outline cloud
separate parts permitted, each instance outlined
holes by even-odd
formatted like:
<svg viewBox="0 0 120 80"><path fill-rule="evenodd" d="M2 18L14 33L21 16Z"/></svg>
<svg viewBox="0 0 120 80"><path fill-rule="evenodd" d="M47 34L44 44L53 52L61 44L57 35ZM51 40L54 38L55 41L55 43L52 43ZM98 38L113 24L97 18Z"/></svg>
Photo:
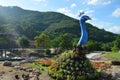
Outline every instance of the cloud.
<svg viewBox="0 0 120 80"><path fill-rule="evenodd" d="M103 5L107 5L111 4L111 1L106 1L108 2L103 2Z"/></svg>
<svg viewBox="0 0 120 80"><path fill-rule="evenodd" d="M103 21L105 22L99 20L99 19L96 18L89 21L95 26L101 29L107 29L114 25L113 23L107 22Z"/></svg>
<svg viewBox="0 0 120 80"><path fill-rule="evenodd" d="M99 3L99 0L88 0L88 4L91 5L95 5Z"/></svg>
<svg viewBox="0 0 120 80"><path fill-rule="evenodd" d="M120 33L120 25L116 25L113 23L104 21L104 22L99 20L99 19L94 18L96 19L91 18L93 19L88 21L90 22L88 23L90 23L95 26L99 28L100 29L105 29L105 30L110 32L117 33L117 34Z"/></svg>
<svg viewBox="0 0 120 80"><path fill-rule="evenodd" d="M5 6L11 6L16 4L16 0L9 0L3 1L5 0L0 0L0 5Z"/></svg>
<svg viewBox="0 0 120 80"><path fill-rule="evenodd" d="M118 33L116 34L120 33L120 26L119 25L115 26L113 23L107 22L103 22L98 20L98 19L96 20L91 20L90 23L95 26L101 29L105 29L107 31L113 32L114 33Z"/></svg>
<svg viewBox="0 0 120 80"><path fill-rule="evenodd" d="M112 16L116 17L120 17L120 8L118 8L114 10L112 14Z"/></svg>
<svg viewBox="0 0 120 80"><path fill-rule="evenodd" d="M92 16L94 12L94 10L86 10L86 12L85 13L90 16Z"/></svg>
<svg viewBox="0 0 120 80"><path fill-rule="evenodd" d="M106 5L111 4L111 1L99 0L88 0L87 3L89 5Z"/></svg>
<svg viewBox="0 0 120 80"><path fill-rule="evenodd" d="M120 26L114 26L112 27L111 27L105 30L115 33L120 33Z"/></svg>
<svg viewBox="0 0 120 80"><path fill-rule="evenodd" d="M73 12L67 8L60 8L56 10L58 11L56 12L59 12L69 16L75 18L76 17L75 14L71 13Z"/></svg>
<svg viewBox="0 0 120 80"><path fill-rule="evenodd" d="M71 8L73 8L77 6L74 2L72 5L71 3Z"/></svg>

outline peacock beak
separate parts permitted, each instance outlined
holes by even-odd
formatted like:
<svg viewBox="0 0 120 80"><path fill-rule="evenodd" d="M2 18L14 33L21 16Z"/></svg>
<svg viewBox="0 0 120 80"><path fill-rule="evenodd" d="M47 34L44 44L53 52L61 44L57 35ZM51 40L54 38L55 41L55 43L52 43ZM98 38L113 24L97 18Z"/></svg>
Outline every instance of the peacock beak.
<svg viewBox="0 0 120 80"><path fill-rule="evenodd" d="M92 20L89 16L88 20Z"/></svg>

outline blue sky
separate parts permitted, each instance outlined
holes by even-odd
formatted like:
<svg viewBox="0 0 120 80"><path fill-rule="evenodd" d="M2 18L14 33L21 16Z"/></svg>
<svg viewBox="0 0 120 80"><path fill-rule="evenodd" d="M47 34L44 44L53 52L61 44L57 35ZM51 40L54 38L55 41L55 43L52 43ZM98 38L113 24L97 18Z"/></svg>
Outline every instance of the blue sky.
<svg viewBox="0 0 120 80"><path fill-rule="evenodd" d="M79 19L78 14L80 11L84 11L86 15L90 16L92 19L92 20L88 22L95 26L96 26L101 29L106 29L104 30L110 31L114 33L119 33L120 35L120 0L0 0L0 5L5 6L18 6L24 9L26 9L44 12L50 11L59 12L74 18Z"/></svg>

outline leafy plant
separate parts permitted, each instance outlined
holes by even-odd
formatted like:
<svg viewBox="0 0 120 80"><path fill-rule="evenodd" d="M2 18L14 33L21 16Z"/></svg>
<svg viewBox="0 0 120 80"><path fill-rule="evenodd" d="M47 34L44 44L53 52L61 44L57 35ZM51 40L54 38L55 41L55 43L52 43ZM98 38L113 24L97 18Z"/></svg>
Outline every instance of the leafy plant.
<svg viewBox="0 0 120 80"><path fill-rule="evenodd" d="M86 55L80 55L82 54L86 54L84 53L77 53L70 50L71 51L67 51L63 53L62 53L56 61L57 62L55 62L48 68L50 69L49 72L50 75L53 80L85 80L92 79L98 76L98 72L96 70L92 65L89 60L84 56ZM71 57L72 55L72 59Z"/></svg>
<svg viewBox="0 0 120 80"><path fill-rule="evenodd" d="M46 48L45 52L48 56L49 55L51 54L51 50L47 49Z"/></svg>

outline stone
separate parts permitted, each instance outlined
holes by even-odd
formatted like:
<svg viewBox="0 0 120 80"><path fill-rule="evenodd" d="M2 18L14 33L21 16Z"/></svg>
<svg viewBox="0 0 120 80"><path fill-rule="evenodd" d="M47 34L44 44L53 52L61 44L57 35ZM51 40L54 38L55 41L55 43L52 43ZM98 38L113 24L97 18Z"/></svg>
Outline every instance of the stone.
<svg viewBox="0 0 120 80"><path fill-rule="evenodd" d="M13 64L9 61L5 61L3 64L3 66L11 66Z"/></svg>
<svg viewBox="0 0 120 80"><path fill-rule="evenodd" d="M41 75L40 74L40 69L37 69L37 68L33 70L33 73L37 76Z"/></svg>
<svg viewBox="0 0 120 80"><path fill-rule="evenodd" d="M120 65L120 61L112 61L112 65Z"/></svg>

